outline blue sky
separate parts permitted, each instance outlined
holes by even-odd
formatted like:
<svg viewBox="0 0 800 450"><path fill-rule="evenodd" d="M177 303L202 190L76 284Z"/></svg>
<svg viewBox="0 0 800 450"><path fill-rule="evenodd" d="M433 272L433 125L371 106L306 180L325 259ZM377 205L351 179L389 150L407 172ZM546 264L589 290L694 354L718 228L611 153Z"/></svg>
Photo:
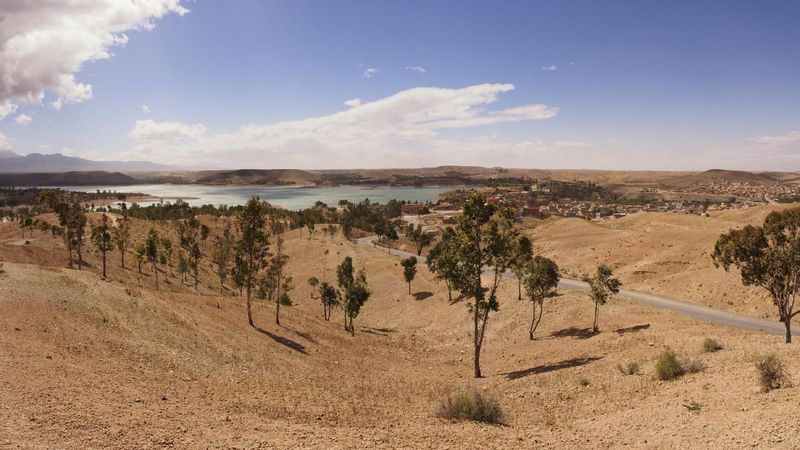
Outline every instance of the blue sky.
<svg viewBox="0 0 800 450"><path fill-rule="evenodd" d="M27 14L24 24L0 37L2 61L52 61L54 75L40 74L33 80L11 63L0 74L20 81L0 91L12 112L0 121L0 144L18 153L59 152L96 159L142 159L201 167L406 167L451 164L503 165L513 167L633 169L703 169L719 167L759 170L800 170L800 2L657 2L653 1L571 2L205 1L141 0L160 7L121 11L131 19L126 23L90 19L70 4L47 15L40 7L7 14ZM19 43L35 31L45 31L72 44L56 55L51 47L21 49ZM71 15L82 29L65 26L62 19ZM98 0L83 0L96 9L108 7ZM75 76L73 85L62 83L64 73ZM126 35L124 44L103 37ZM91 84L91 94L75 88ZM359 98L357 107L342 104ZM61 97L60 110L52 105Z"/></svg>

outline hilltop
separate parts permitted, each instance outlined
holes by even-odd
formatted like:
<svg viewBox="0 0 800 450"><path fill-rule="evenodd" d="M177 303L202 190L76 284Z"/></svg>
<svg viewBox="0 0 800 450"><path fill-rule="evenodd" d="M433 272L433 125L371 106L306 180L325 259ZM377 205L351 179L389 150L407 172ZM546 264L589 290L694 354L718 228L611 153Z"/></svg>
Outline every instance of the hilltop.
<svg viewBox="0 0 800 450"><path fill-rule="evenodd" d="M130 176L117 172L95 171L86 172L76 171L71 172L57 173L0 173L0 186L75 186L98 185L127 185L138 184L141 182Z"/></svg>
<svg viewBox="0 0 800 450"><path fill-rule="evenodd" d="M320 181L320 177L309 172L293 169L276 169L268 170L246 169L226 171L204 171L191 173L187 174L186 180L201 184L242 185L263 185L272 186L295 185L303 186L314 185Z"/></svg>

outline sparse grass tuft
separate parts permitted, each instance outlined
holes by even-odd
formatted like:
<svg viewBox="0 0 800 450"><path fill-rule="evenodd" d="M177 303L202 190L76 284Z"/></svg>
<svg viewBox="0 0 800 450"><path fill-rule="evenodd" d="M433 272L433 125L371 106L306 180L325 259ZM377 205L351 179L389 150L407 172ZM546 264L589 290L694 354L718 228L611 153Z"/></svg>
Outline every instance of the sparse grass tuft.
<svg viewBox="0 0 800 450"><path fill-rule="evenodd" d="M656 378L660 380L669 380L677 378L684 374L684 369L679 362L675 353L671 350L667 349L660 354L656 363Z"/></svg>
<svg viewBox="0 0 800 450"><path fill-rule="evenodd" d="M711 353L716 352L723 349L723 345L716 340L707 336L702 343L702 350L707 353Z"/></svg>
<svg viewBox="0 0 800 450"><path fill-rule="evenodd" d="M781 360L776 354L770 354L760 358L756 363L756 367L759 372L759 380L762 392L768 392L772 390L791 386L791 381Z"/></svg>
<svg viewBox="0 0 800 450"><path fill-rule="evenodd" d="M697 373L703 371L705 368L705 366L701 360L694 358L687 361L683 366L685 373Z"/></svg>
<svg viewBox="0 0 800 450"><path fill-rule="evenodd" d="M630 361L624 365L620 364L617 365L617 370L624 375L629 376L638 374L640 369L638 363L634 361Z"/></svg>
<svg viewBox="0 0 800 450"><path fill-rule="evenodd" d="M493 424L500 424L504 423L504 414L498 400L493 396L481 393L474 388L467 388L451 394L441 399L436 407L434 414L437 417L453 420L468 420Z"/></svg>
<svg viewBox="0 0 800 450"><path fill-rule="evenodd" d="M589 386L590 382L587 378L583 377L582 377L578 380L578 384L583 387L585 387Z"/></svg>

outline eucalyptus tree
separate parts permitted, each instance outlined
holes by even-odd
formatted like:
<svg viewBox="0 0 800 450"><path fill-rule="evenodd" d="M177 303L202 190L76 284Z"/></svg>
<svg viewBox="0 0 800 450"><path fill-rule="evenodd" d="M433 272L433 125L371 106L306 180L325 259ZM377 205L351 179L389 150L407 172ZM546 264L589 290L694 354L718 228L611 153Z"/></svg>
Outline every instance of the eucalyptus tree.
<svg viewBox="0 0 800 450"><path fill-rule="evenodd" d="M421 225L417 224L415 228L413 224L409 224L406 229L406 237L414 243L417 254L417 256L421 256L423 250L432 244L434 238L434 234L423 230Z"/></svg>
<svg viewBox="0 0 800 450"><path fill-rule="evenodd" d="M235 263L236 270L241 274L241 281L247 293L246 298L248 319L250 326L255 326L252 315L252 291L254 287L258 272L266 265L266 261L269 242L269 236L265 228L265 222L263 212L263 206L258 196L252 196L242 209L238 218L237 227L239 238L236 244Z"/></svg>
<svg viewBox="0 0 800 450"><path fill-rule="evenodd" d="M125 269L125 256L130 240L130 223L127 214L123 214L121 218L116 221L116 226L112 229L112 233L115 245L120 252L121 266Z"/></svg>
<svg viewBox="0 0 800 450"><path fill-rule="evenodd" d="M323 281L319 286L320 299L323 307L323 316L326 321L330 320L331 312L333 308L339 304L339 302L336 290L332 285L327 282Z"/></svg>
<svg viewBox="0 0 800 450"><path fill-rule="evenodd" d="M513 226L513 212L504 206L486 204L486 194L475 192L466 199L452 238L455 256L460 272L464 275L457 278L457 289L469 300L467 304L469 312L472 316L474 377L481 378L480 356L490 312L499 310L498 291L503 275L511 264L513 246L518 237L518 233ZM489 269L488 277L490 281L485 287L482 278L484 266Z"/></svg>
<svg viewBox="0 0 800 450"><path fill-rule="evenodd" d="M518 300L522 300L522 287L524 274L528 266L533 261L533 246L531 241L527 236L522 236L514 243L513 250L513 254L511 262L511 269L518 281Z"/></svg>
<svg viewBox="0 0 800 450"><path fill-rule="evenodd" d="M403 259L399 262L403 268L403 274L404 278L408 285L408 293L411 294L411 284L417 272L417 257L411 256Z"/></svg>
<svg viewBox="0 0 800 450"><path fill-rule="evenodd" d="M456 253L455 238L455 230L451 227L447 227L443 232L441 240L436 243L430 250L426 259L426 264L429 270L436 279L444 281L447 287L448 293L448 301L453 302L452 294L453 288L459 284L458 280L462 275Z"/></svg>
<svg viewBox="0 0 800 450"><path fill-rule="evenodd" d="M529 331L529 339L533 340L535 331L542 320L544 299L557 296L557 288L560 278L559 270L557 264L551 259L538 255L525 266L521 279L525 287L525 291L532 305L532 314L531 323Z"/></svg>
<svg viewBox="0 0 800 450"><path fill-rule="evenodd" d="M101 253L102 261L102 274L103 278L106 278L106 254L113 249L113 243L112 236L109 230L108 218L106 214L103 213L99 224L92 228L91 240L97 250Z"/></svg>
<svg viewBox="0 0 800 450"><path fill-rule="evenodd" d="M605 265L601 265L597 267L595 274L588 280L590 291L590 296L594 303L594 318L592 330L595 334L599 331L598 322L599 307L607 303L608 299L613 295L618 293L622 283L619 279L613 277L613 273L612 269Z"/></svg>
<svg viewBox="0 0 800 450"><path fill-rule="evenodd" d="M739 270L742 282L746 286L759 286L768 292L778 312L779 320L785 325L785 343L792 343L791 321L800 311L795 309L798 287L800 283L800 207L781 211L775 211L767 215L762 226L749 225L737 230L731 230L718 238L712 256L715 266L721 266L727 271L732 266Z"/></svg>

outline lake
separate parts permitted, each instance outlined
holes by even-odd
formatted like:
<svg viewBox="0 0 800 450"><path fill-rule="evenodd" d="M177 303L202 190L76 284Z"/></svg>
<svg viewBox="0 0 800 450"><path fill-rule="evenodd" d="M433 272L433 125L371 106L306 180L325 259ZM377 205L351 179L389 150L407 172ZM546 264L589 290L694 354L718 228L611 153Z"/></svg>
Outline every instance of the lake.
<svg viewBox="0 0 800 450"><path fill-rule="evenodd" d="M60 186L61 189L83 192L105 191L118 192L138 192L161 198L171 202L179 198L183 199L192 206L198 206L206 204L235 206L243 204L253 195L258 195L263 201L291 210L296 210L311 207L318 200L335 207L339 200L346 200L356 203L368 198L372 202L385 203L392 199L414 202L436 201L439 194L456 189L455 187L393 187L389 186L371 187L348 186L332 187L290 187L224 186L189 184L148 184L150 185L86 186ZM140 202L141 207L156 202Z"/></svg>

